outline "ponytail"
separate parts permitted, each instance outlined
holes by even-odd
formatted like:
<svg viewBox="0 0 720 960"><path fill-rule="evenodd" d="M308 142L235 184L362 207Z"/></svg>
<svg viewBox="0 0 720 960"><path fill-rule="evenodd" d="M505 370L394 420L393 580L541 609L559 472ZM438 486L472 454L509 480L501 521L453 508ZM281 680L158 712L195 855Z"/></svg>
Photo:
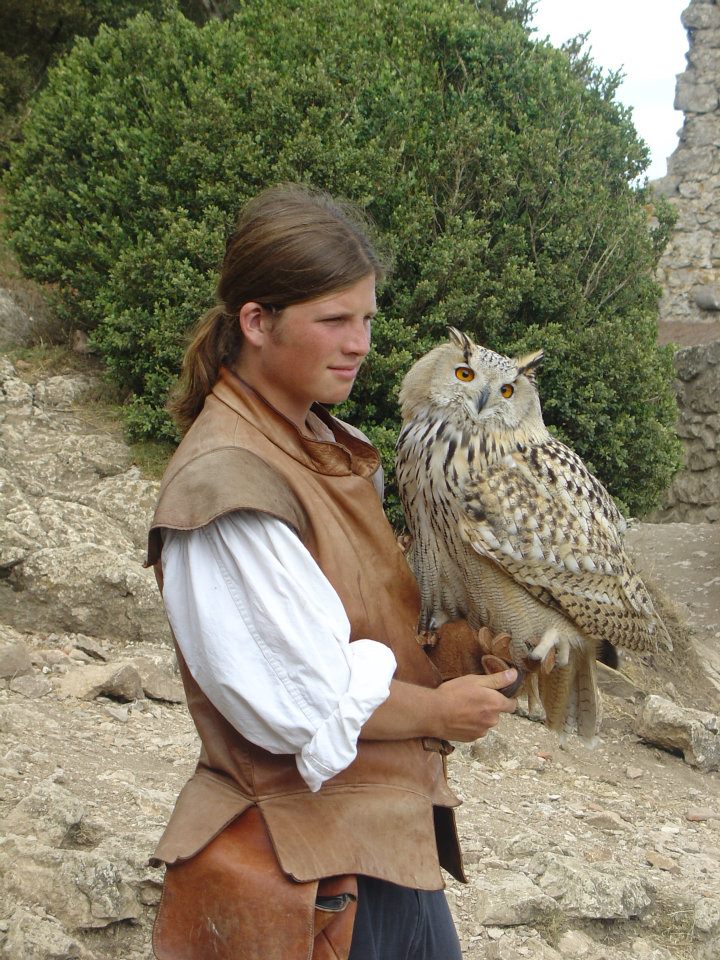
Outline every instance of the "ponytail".
<svg viewBox="0 0 720 960"><path fill-rule="evenodd" d="M228 365L234 362L239 352L242 338L238 317L228 315L222 305L216 305L204 314L192 330L192 339L185 353L180 378L168 404L168 409L183 434L185 433L202 409L205 399L211 391L218 377L221 365Z"/></svg>

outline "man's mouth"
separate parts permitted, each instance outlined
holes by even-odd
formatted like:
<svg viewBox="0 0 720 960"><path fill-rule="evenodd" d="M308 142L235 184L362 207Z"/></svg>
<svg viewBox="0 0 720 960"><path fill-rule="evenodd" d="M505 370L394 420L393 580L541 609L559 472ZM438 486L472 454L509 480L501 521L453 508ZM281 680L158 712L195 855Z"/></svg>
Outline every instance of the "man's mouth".
<svg viewBox="0 0 720 960"><path fill-rule="evenodd" d="M342 378L352 379L356 376L360 366L343 367L337 366L328 368Z"/></svg>

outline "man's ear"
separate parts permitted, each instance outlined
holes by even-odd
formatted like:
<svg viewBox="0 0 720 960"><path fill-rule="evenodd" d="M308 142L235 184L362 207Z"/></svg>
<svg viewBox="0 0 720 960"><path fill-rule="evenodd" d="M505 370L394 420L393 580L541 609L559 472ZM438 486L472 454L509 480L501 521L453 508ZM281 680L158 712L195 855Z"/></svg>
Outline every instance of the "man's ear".
<svg viewBox="0 0 720 960"><path fill-rule="evenodd" d="M255 346L261 346L265 335L267 331L267 327L263 322L266 312L264 308L257 302L250 301L243 304L239 312L238 318L241 330L244 340Z"/></svg>

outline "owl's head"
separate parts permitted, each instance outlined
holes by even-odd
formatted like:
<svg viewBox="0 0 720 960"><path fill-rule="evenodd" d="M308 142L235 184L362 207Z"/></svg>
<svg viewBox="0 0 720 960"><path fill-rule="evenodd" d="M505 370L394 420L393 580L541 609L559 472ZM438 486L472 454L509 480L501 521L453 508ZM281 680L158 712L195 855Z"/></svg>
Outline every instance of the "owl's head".
<svg viewBox="0 0 720 960"><path fill-rule="evenodd" d="M535 384L535 369L544 356L542 350L517 358L509 358L477 345L462 331L449 327L449 342L439 345L417 361L404 378L399 395L403 420L407 421L423 410L426 416L436 410L459 427L474 425L477 429L492 430L544 429L539 399Z"/></svg>

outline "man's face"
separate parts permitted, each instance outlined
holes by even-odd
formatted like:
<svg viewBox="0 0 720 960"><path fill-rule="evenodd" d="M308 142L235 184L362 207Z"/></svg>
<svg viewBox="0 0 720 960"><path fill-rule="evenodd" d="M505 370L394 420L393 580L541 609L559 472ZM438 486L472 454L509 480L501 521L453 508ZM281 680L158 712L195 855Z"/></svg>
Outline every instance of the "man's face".
<svg viewBox="0 0 720 960"><path fill-rule="evenodd" d="M277 320L267 313L261 322L262 333L250 357L243 349L237 371L270 402L299 426L304 424L310 406L315 400L329 405L339 403L348 397L360 366L370 347L371 321L376 312L375 277L371 274L348 288L310 301L285 308Z"/></svg>

